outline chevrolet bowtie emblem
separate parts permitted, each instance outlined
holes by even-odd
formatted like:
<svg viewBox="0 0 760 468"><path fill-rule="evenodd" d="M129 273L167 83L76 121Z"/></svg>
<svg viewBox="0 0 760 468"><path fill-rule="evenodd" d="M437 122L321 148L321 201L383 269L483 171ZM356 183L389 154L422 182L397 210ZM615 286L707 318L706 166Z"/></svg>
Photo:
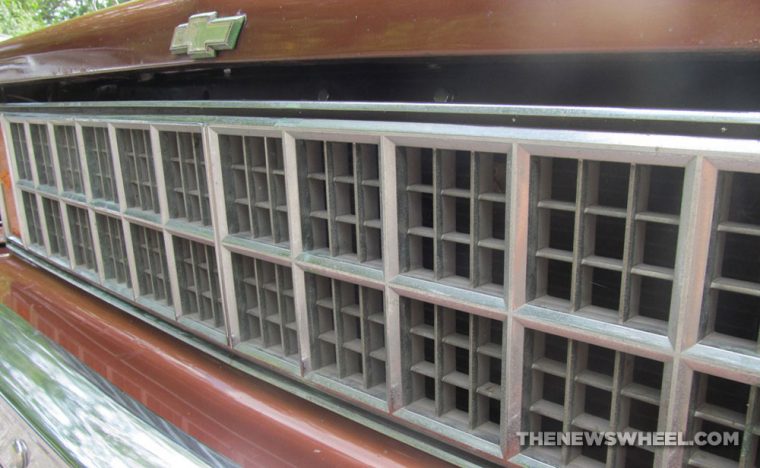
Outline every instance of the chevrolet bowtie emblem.
<svg viewBox="0 0 760 468"><path fill-rule="evenodd" d="M170 51L175 54L187 54L192 58L208 58L215 57L218 50L230 50L235 47L239 34L246 19L246 15L241 15L222 18L217 18L217 12L210 12L190 16L189 21L176 27L171 42Z"/></svg>

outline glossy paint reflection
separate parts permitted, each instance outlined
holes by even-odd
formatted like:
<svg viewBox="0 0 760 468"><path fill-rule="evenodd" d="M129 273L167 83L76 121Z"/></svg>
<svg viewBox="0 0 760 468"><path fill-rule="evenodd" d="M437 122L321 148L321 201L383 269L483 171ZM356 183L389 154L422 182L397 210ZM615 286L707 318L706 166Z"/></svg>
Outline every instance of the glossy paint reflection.
<svg viewBox="0 0 760 468"><path fill-rule="evenodd" d="M100 391L88 380L68 365L64 356L9 308L0 305L0 393L36 428L40 429L53 448L68 462L76 465L125 467L206 466L184 448L163 436Z"/></svg>
<svg viewBox="0 0 760 468"><path fill-rule="evenodd" d="M208 446L238 463L248 466L441 466L441 462L425 454L240 372L121 312L12 256L0 257L0 300L35 327L145 406Z"/></svg>

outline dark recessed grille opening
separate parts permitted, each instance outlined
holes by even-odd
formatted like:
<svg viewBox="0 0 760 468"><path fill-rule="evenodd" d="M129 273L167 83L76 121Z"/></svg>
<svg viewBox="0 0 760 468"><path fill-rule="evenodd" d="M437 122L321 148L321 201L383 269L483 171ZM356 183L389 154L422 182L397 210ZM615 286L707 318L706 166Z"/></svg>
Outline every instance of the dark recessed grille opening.
<svg viewBox="0 0 760 468"><path fill-rule="evenodd" d="M54 128L55 142L61 175L61 179L63 190L77 193L84 194L83 180L82 176L79 151L75 127L56 125Z"/></svg>
<svg viewBox="0 0 760 468"><path fill-rule="evenodd" d="M281 138L251 136L219 135L219 143L229 232L232 234L287 246L289 242L289 235L283 149Z"/></svg>
<svg viewBox="0 0 760 468"><path fill-rule="evenodd" d="M323 250L335 257L343 257L377 267L382 265L381 233L382 227L380 189L380 173L378 145L348 142L297 140L296 145L300 184L305 189L300 193L304 228L304 245L307 250Z"/></svg>
<svg viewBox="0 0 760 468"><path fill-rule="evenodd" d="M68 218L73 250L73 259L76 267L85 268L90 270L97 271L89 214L88 210L68 205L67 210Z"/></svg>
<svg viewBox="0 0 760 468"><path fill-rule="evenodd" d="M40 185L46 185L52 187L56 187L56 179L54 166L51 152L49 135L47 126L43 124L30 124L29 128L31 133L32 147L34 159L36 161L38 181Z"/></svg>
<svg viewBox="0 0 760 468"><path fill-rule="evenodd" d="M502 322L412 299L402 299L402 337L409 344L410 352L404 355L404 378L407 383L405 398L408 405L414 410L453 426L471 431L489 440L498 440L502 394ZM436 389L431 393L429 385Z"/></svg>
<svg viewBox="0 0 760 468"><path fill-rule="evenodd" d="M662 363L625 353L543 333L530 331L526 336L526 362L531 372L524 386L524 396L528 411L524 431L542 431L549 427L571 427L571 430L596 432L600 430L623 431L635 429L640 430L654 430L660 426L659 413L662 384ZM580 450L530 450L533 455L550 463L565 465L575 462L587 462L586 458L606 463L624 456L620 451L626 448L616 447L599 451L592 447L584 447Z"/></svg>
<svg viewBox="0 0 760 468"><path fill-rule="evenodd" d="M37 197L35 194L23 191L21 195L24 213L26 218L26 222L30 239L29 240L30 244L35 245L40 247L44 247L44 241L42 225L40 220L39 209L37 203Z"/></svg>
<svg viewBox="0 0 760 468"><path fill-rule="evenodd" d="M714 335L719 340L711 342L718 346L737 346L753 351L758 349L758 333L760 329L760 219L760 190L757 186L760 182L760 175L743 173L722 172L719 177L710 254L711 259L707 274L708 288L704 301L704 313L706 318L702 332L704 336Z"/></svg>
<svg viewBox="0 0 760 468"><path fill-rule="evenodd" d="M742 466L756 466L756 454L752 448L758 444L758 432L756 428L758 423L757 411L747 415L758 403L758 389L745 384L705 374L694 375L695 395L691 425L693 433L718 431L722 433L738 433L737 445L705 446L692 449L690 461L694 464L717 466L737 466L742 452L746 451L746 460Z"/></svg>
<svg viewBox="0 0 760 468"><path fill-rule="evenodd" d="M742 451L748 451L745 466L756 466L754 458L757 454L743 446L747 443L752 447L758 444L758 432L756 428L759 421L757 411L751 412L748 417L748 412L758 404L758 388L719 377L696 373L694 377L695 388L691 426L693 433L715 431L733 433L738 431L738 445L706 446L692 449L690 456L690 462L700 461L701 466L738 466Z"/></svg>
<svg viewBox="0 0 760 468"><path fill-rule="evenodd" d="M166 253L163 234L155 230L135 224L131 224L131 234L135 257L140 297L168 306L173 304L167 266Z"/></svg>
<svg viewBox="0 0 760 468"><path fill-rule="evenodd" d="M205 156L203 148L201 133L161 131L159 135L168 202L169 217L206 226L211 225L210 199L208 189Z"/></svg>
<svg viewBox="0 0 760 468"><path fill-rule="evenodd" d="M410 147L401 147L397 150L399 195L399 228L401 235L400 258L403 272L411 272L466 287L476 288L499 295L503 290L504 254L505 250L507 154Z"/></svg>
<svg viewBox="0 0 760 468"><path fill-rule="evenodd" d="M93 198L106 200L114 203L118 203L116 183L114 172L112 151L108 131L108 129L103 127L82 127L82 134L87 165Z"/></svg>
<svg viewBox="0 0 760 468"><path fill-rule="evenodd" d="M183 315L203 323L213 328L224 329L224 319L215 251L212 246L174 236L174 248L177 265L178 282Z"/></svg>
<svg viewBox="0 0 760 468"><path fill-rule="evenodd" d="M664 333L667 320L677 245L678 228L684 172L682 168L675 168L542 157L534 157L532 167L532 204L531 225L535 259L531 261L536 274L529 286L529 294L541 303L560 310L602 313L615 320L628 323ZM644 287L655 283L660 289L653 292ZM578 278L575 286L570 282L574 276Z"/></svg>
<svg viewBox="0 0 760 468"><path fill-rule="evenodd" d="M56 201L46 197L42 197L44 215L47 226L47 231L50 251L52 255L65 258L68 256L60 204Z"/></svg>
<svg viewBox="0 0 760 468"><path fill-rule="evenodd" d="M13 146L16 162L16 166L19 179L30 181L33 180L31 165L28 149L24 124L20 123L10 123L11 137L11 141Z"/></svg>
<svg viewBox="0 0 760 468"><path fill-rule="evenodd" d="M233 269L235 277L235 287L238 319L240 326L241 342L246 342L284 357L296 358L299 351L292 282L292 273L291 268L239 254L232 254Z"/></svg>
<svg viewBox="0 0 760 468"><path fill-rule="evenodd" d="M315 365L315 370L330 377L338 379L352 386L366 391L378 397L385 398L386 364L384 299L382 291L316 275L310 274L307 277L307 289L309 322L312 333L312 349Z"/></svg>
<svg viewBox="0 0 760 468"><path fill-rule="evenodd" d="M117 129L116 133L122 170L122 175L127 204L128 207L156 213L160 213L156 178L153 154L149 131L136 129Z"/></svg>
<svg viewBox="0 0 760 468"><path fill-rule="evenodd" d="M131 280L127 258L127 253L123 230L123 226L121 220L109 216L96 214L98 235L103 262L104 274L105 279L125 286L131 288Z"/></svg>

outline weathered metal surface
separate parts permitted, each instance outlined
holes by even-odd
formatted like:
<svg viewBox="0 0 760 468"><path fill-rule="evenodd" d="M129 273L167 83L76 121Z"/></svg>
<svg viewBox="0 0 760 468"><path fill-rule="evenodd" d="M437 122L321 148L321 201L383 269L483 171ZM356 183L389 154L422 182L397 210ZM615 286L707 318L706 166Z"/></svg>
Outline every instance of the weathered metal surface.
<svg viewBox="0 0 760 468"><path fill-rule="evenodd" d="M0 300L45 334L148 408L213 449L244 465L267 466L301 465L320 466L440 466L441 462L425 454L233 369L87 294L81 292L12 256L0 257Z"/></svg>
<svg viewBox="0 0 760 468"><path fill-rule="evenodd" d="M0 82L21 81L134 69L153 69L203 63L207 65L299 60L553 53L574 53L687 51L691 52L722 51L757 52L760 48L760 4L749 0L725 0L718 2L703 2L691 0L644 0L636 2L611 2L603 0L578 0L560 3L550 0L477 0L469 2L426 0L414 2L395 0L388 2L338 1L308 2L292 0L274 1L149 0L121 5L23 37L3 42L0 48ZM168 49L175 26L204 11L217 11L221 17L245 13L248 19L241 33L238 47L206 62L173 56Z"/></svg>

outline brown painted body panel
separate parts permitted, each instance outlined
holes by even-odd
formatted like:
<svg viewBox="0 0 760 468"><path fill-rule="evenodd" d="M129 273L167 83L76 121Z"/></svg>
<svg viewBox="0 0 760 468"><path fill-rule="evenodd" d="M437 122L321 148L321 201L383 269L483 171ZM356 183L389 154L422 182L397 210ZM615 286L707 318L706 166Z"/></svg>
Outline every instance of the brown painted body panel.
<svg viewBox="0 0 760 468"><path fill-rule="evenodd" d="M149 0L129 3L93 14L0 44L0 82L19 81L125 70L280 61L396 57L622 52L695 52L715 51L760 52L760 2L753 0L641 0L633 1L611 0L423 0L413 1L321 0L313 2L301 0ZM173 29L193 14L217 10L220 16L245 13L248 18L235 50L221 52L216 58L196 61L168 53Z"/></svg>
<svg viewBox="0 0 760 468"><path fill-rule="evenodd" d="M0 260L0 300L42 332L145 406L218 452L246 466L441 466L441 462L425 454L236 370L214 359L40 270L10 255L1 255Z"/></svg>

